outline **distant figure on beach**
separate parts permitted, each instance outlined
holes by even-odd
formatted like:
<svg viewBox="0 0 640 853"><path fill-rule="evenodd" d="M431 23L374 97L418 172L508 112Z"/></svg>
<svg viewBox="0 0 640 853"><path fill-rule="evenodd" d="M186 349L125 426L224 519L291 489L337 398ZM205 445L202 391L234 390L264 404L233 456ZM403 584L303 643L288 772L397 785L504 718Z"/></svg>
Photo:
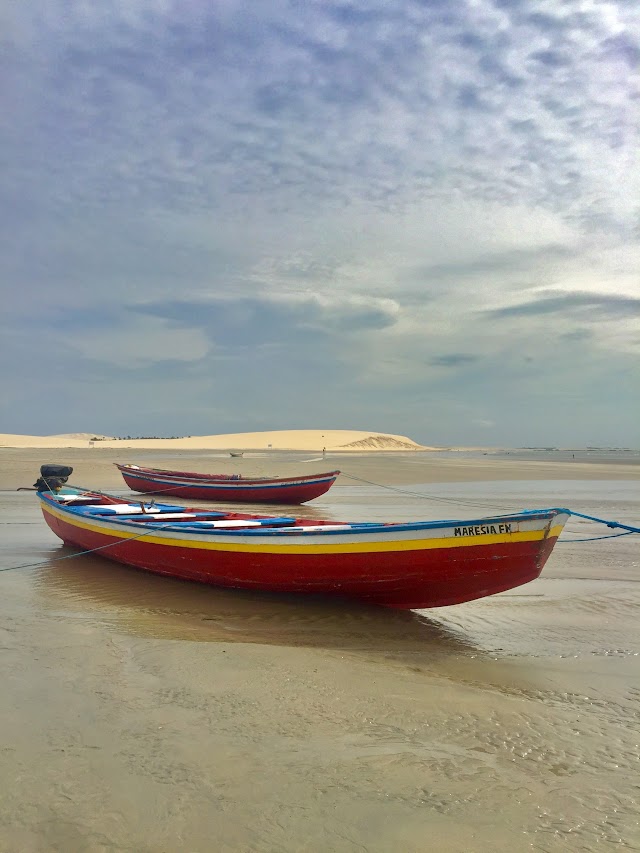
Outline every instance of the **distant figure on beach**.
<svg viewBox="0 0 640 853"><path fill-rule="evenodd" d="M325 458L326 454L326 448L324 447L323 446L322 453L323 458Z"/></svg>

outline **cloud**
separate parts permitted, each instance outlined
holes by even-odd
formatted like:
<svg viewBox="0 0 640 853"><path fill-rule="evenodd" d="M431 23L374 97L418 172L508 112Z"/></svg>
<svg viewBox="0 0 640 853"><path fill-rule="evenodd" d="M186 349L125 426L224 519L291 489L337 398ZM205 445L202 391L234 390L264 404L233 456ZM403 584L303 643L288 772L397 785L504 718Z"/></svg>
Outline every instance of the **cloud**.
<svg viewBox="0 0 640 853"><path fill-rule="evenodd" d="M0 257L7 363L19 365L1 379L25 422L40 411L38 399L54 383L70 417L79 387L95 412L102 406L93 383L129 396L128 417L161 419L176 433L177 417L163 401L173 394L200 423L260 421L335 411L338 418L384 420L392 433L424 429L418 437L432 444L431 417L437 420L443 443L464 423L492 421L497 441L534 427L531 417L514 420L512 399L561 397L570 384L554 362L556 356L588 365L570 387L584 389L583 420L598 419L598 400L620 370L634 370L637 344L638 197L636 98L639 32L633 4L612 0L594 4L505 0L453 3L412 0L334 0L306 4L150 0L112 0L105 4L10 4L0 12L0 80L3 114L0 126ZM130 431L105 404L99 432ZM572 429L576 418L561 413L537 430ZM633 411L633 400L621 390L615 411ZM253 379L257 361L278 383ZM46 408L54 418L55 394Z"/></svg>
<svg viewBox="0 0 640 853"><path fill-rule="evenodd" d="M472 364L479 360L477 356L464 353L452 353L434 357L429 361L432 365L440 367L459 367L459 366Z"/></svg>
<svg viewBox="0 0 640 853"><path fill-rule="evenodd" d="M419 271L426 279L463 278L483 276L489 273L522 271L554 263L570 258L575 257L576 251L568 246L552 244L531 248L520 248L486 254L477 255L464 262L455 261L428 266Z"/></svg>
<svg viewBox="0 0 640 853"><path fill-rule="evenodd" d="M392 326L395 321L395 306L391 301L357 296L329 299L314 295L297 295L286 298L211 297L207 299L174 301L136 305L132 309L143 314L148 314L179 323L195 323L216 345L231 348L269 345L290 346L296 343L303 345L321 338L339 338L346 333L352 335L362 331L378 330Z"/></svg>
<svg viewBox="0 0 640 853"><path fill-rule="evenodd" d="M478 198L527 201L589 214L589 182L600 185L593 158L607 141L616 109L632 89L612 71L633 45L630 34L621 37L605 7L580 14L578 2L545 14L495 6L488 1L449 8L412 2L373 3L365 14L357 3L304 5L293 17L283 1L256 7L231 2L213 7L115 2L99 11L75 7L37 19L29 9L15 12L14 32L23 26L23 52L37 70L23 86L27 104L12 104L17 116L30 123L36 107L41 114L39 132L9 138L14 156L64 198L86 203L146 199L181 208L219 204L221 189L227 199L274 188L289 205L309 198L358 197L380 205L392 198L406 203L426 192L437 195L456 187ZM560 85L565 113L552 109ZM527 133L512 133L512 123L525 120ZM630 115L618 132L633 133ZM14 142L20 137L29 141L19 151ZM594 86L605 74L606 86Z"/></svg>
<svg viewBox="0 0 640 853"><path fill-rule="evenodd" d="M72 368L69 378L80 369L91 371L99 364L111 366L115 368L139 371L161 362L168 371L171 365L201 361L210 351L210 342L197 325L178 322L166 318L140 315L126 307L116 305L100 310L73 310L50 313L44 317L34 316L22 320L20 326L29 346L44 345L51 365L61 358L66 372ZM3 331L10 346L15 347L15 330L7 326Z"/></svg>
<svg viewBox="0 0 640 853"><path fill-rule="evenodd" d="M495 317L527 317L554 314L570 315L576 312L588 313L592 321L596 322L602 318L613 317L631 318L640 316L640 298L635 298L612 294L598 294L583 292L564 293L560 292L520 304L492 310L487 313Z"/></svg>

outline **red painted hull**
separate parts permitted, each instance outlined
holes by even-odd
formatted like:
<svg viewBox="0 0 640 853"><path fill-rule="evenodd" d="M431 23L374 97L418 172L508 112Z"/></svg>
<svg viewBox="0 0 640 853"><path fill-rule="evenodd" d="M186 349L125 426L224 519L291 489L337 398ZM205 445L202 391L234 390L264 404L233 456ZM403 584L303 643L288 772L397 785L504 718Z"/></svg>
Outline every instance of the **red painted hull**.
<svg viewBox="0 0 640 853"><path fill-rule="evenodd" d="M52 513L43 505L45 519L54 533L66 543L87 550L107 547L99 555L120 563L164 575L226 587L277 592L330 594L394 608L417 609L456 604L501 592L531 581L538 577L557 539L557 534L544 539L454 548L448 547L412 551L408 557L407 550L376 552L318 554L306 553L240 553L236 550L207 550L177 545L156 544L142 538L121 540L119 531L99 532L83 528Z"/></svg>
<svg viewBox="0 0 640 853"><path fill-rule="evenodd" d="M287 504L297 505L314 499L324 494L331 488L340 472L336 471L304 477L290 478L244 478L236 479L186 473L145 469L131 470L125 466L117 465L126 483L132 491L200 501ZM186 483L187 478L193 478Z"/></svg>

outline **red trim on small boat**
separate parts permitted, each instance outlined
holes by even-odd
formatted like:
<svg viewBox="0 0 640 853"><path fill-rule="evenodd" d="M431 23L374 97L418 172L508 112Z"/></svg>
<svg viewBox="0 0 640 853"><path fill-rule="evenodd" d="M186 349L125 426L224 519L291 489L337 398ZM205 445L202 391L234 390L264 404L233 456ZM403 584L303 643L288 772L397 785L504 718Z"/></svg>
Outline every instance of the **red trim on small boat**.
<svg viewBox="0 0 640 853"><path fill-rule="evenodd" d="M225 474L212 475L190 472L181 472L127 465L115 463L128 486L134 491L151 494L159 494L187 499L229 502L299 504L316 498L327 492L335 482L341 471L333 471L318 474L276 478L270 477L249 477Z"/></svg>

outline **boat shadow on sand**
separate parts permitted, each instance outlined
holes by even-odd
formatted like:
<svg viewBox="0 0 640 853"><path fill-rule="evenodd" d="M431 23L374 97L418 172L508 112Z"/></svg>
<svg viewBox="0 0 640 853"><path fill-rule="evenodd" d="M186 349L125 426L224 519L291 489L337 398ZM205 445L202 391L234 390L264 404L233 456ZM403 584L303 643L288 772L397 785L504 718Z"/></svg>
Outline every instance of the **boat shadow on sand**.
<svg viewBox="0 0 640 853"><path fill-rule="evenodd" d="M61 619L76 618L113 628L143 638L222 643L245 643L351 651L417 664L453 657L482 654L481 650L463 633L422 612L396 610L325 596L282 594L227 589L164 577L129 568L93 556L80 556L70 560L54 562L39 571L33 582L45 608ZM71 549L63 548L62 554L72 553Z"/></svg>

